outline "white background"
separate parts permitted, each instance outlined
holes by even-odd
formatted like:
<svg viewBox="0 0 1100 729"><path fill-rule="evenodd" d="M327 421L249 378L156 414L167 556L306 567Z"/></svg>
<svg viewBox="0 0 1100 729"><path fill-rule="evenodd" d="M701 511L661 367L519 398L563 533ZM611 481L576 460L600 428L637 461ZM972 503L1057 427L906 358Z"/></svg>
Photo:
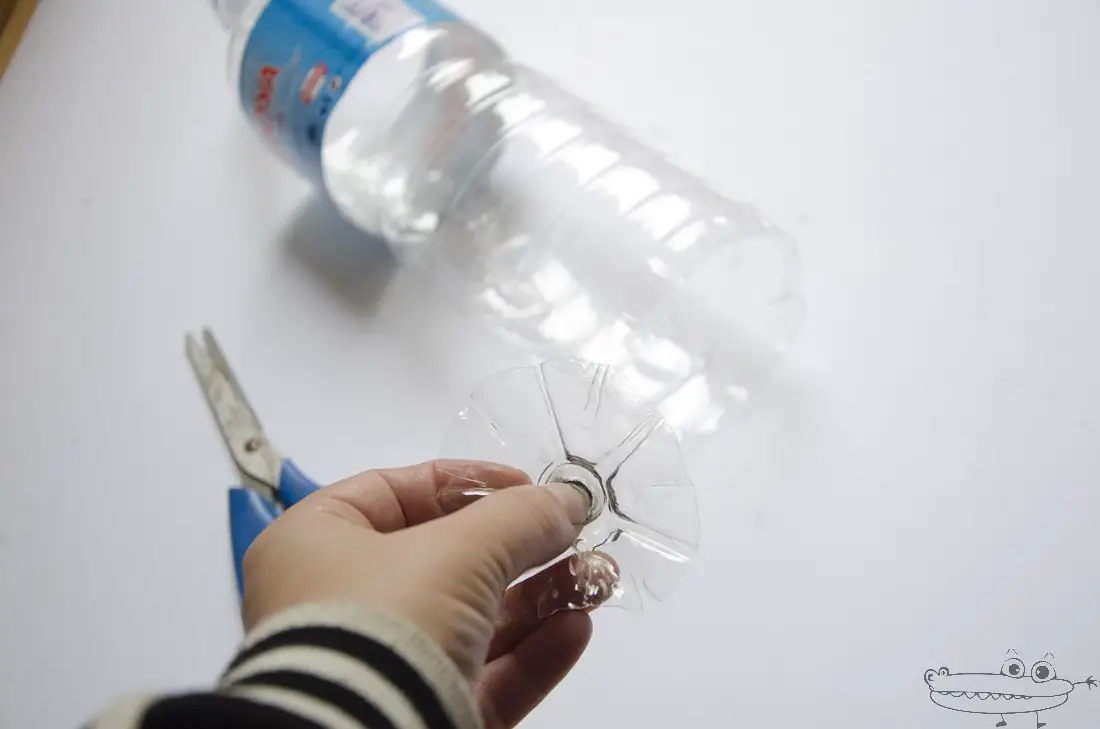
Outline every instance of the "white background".
<svg viewBox="0 0 1100 729"><path fill-rule="evenodd" d="M676 0L556 0L552 2L464 0L455 4L517 51L730 195L756 203L802 241L809 319L788 368L757 408L694 454L690 467L702 495L704 538L700 559L673 599L640 616L607 610L582 665L528 722L529 727L698 726L992 727L995 718L952 713L931 704L921 676L927 667L996 672L1010 647L1030 663L1051 650L1060 675L1077 681L1100 671L1100 414L1100 4L1093 0ZM318 480L428 458L475 380L510 363L512 357L380 250L364 248L250 134L225 83L223 34L202 1L46 0L0 87L0 727L74 727L122 692L208 685L239 638L227 540L224 487L235 474L182 353L183 331L212 324L274 440ZM1078 686L1065 706L1043 715L1053 729L1096 726L1100 697Z"/></svg>

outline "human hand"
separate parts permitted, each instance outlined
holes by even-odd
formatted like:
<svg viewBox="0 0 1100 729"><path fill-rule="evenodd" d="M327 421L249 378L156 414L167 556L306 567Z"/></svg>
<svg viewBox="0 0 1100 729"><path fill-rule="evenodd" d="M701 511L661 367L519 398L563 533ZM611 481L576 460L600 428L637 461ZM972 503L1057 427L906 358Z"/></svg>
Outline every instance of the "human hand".
<svg viewBox="0 0 1100 729"><path fill-rule="evenodd" d="M244 618L246 629L289 607L310 602L349 601L411 621L436 641L475 687L487 729L506 729L515 725L557 685L579 658L590 639L592 624L587 612L560 608L594 607L611 596L618 579L613 562L594 554L576 555L508 589L521 574L561 555L576 539L588 507L587 498L571 485L532 486L522 471L489 463L438 461L405 468L365 472L321 490L289 510L261 533L244 558ZM500 491L461 508L462 502L439 496L467 486L473 480Z"/></svg>

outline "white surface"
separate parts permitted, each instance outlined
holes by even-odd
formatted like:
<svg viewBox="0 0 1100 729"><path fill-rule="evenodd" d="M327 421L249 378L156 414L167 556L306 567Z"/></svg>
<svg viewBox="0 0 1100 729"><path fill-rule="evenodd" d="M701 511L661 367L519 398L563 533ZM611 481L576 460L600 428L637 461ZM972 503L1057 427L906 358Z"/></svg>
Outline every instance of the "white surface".
<svg viewBox="0 0 1100 729"><path fill-rule="evenodd" d="M602 613L590 654L528 726L722 726L986 727L994 718L951 713L929 702L923 670L997 671L1009 647L1031 662L1052 650L1059 673L1076 681L1100 670L1100 570L1096 559L1100 298L1100 7L1092 0L818 0L631 2L465 0L457 5L516 49L726 191L757 202L803 241L810 318L790 371L756 412L696 454L692 465L703 503L703 556L672 601L642 616ZM307 191L251 138L225 86L221 30L202 2L57 1L44 2L0 89L0 693L0 727L74 726L122 691L202 686L214 677L238 637L223 507L230 463L182 355L183 330L213 324L273 437L319 479L431 457L449 417L475 379L510 362L467 322L377 251L351 252L352 237L308 199ZM1045 718L1053 729L1096 725L1100 696L1080 688ZM1008 726L1034 727L1026 715Z"/></svg>

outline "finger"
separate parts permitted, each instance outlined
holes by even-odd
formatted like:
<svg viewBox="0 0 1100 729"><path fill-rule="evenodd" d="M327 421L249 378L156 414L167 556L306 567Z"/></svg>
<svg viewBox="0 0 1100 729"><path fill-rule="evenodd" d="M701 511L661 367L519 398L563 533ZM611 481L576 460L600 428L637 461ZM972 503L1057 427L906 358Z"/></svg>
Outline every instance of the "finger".
<svg viewBox="0 0 1100 729"><path fill-rule="evenodd" d="M547 618L563 610L585 610L594 609L614 595L618 582L617 565L608 557L599 553L589 552L573 555L558 562L507 590L504 596L488 655L488 661L511 651Z"/></svg>
<svg viewBox="0 0 1100 729"><path fill-rule="evenodd" d="M518 644L515 649L487 663L477 687L479 702L487 729L511 729L545 698L577 662L588 644L592 630L591 618L585 612L570 612L559 614L542 622L537 629Z"/></svg>
<svg viewBox="0 0 1100 729"><path fill-rule="evenodd" d="M472 483L479 483L493 489L504 489L511 486L529 483L529 478L520 470L499 464L474 461L438 460L402 468L371 470L336 483L322 490L323 495L349 504L378 532L391 532L438 518L447 513L439 497L441 491L453 490Z"/></svg>
<svg viewBox="0 0 1100 729"><path fill-rule="evenodd" d="M492 494L428 527L445 533L445 541L452 545L456 556L462 555L492 568L496 583L489 586L500 594L516 579L529 569L549 562L562 554L576 539L588 510L588 499L580 489L565 483L557 483L547 486L523 486L508 488Z"/></svg>

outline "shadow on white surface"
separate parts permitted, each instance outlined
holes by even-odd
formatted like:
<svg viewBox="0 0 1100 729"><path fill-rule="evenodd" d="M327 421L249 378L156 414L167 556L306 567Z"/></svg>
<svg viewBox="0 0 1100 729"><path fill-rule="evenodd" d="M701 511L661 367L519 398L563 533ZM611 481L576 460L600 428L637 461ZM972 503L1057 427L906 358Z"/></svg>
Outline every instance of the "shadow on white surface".
<svg viewBox="0 0 1100 729"><path fill-rule="evenodd" d="M282 234L281 242L293 260L299 263L355 314L368 315L374 314L397 269L397 263L387 244L383 240L359 230L343 219L327 199L319 195L308 198L298 210Z"/></svg>
<svg viewBox="0 0 1100 729"><path fill-rule="evenodd" d="M344 411L358 440L341 441L337 436L326 437L326 462L342 463L333 473L349 473L362 468L362 429L370 433L375 444L383 431L393 436L380 449L391 456L413 461L434 455L442 431L475 382L496 371L524 363L524 353L508 346L469 311L468 301L445 289L425 271L399 261L385 242L350 225L321 195L302 197L276 234L277 243L269 285L279 298L275 308L281 335L298 341L301 360L282 357L283 376L298 383L297 390L305 400L327 400L329 416L338 419ZM344 383L339 405L331 404L334 380ZM315 378L317 358L326 361L326 380ZM373 374L373 368L381 368L385 375Z"/></svg>
<svg viewBox="0 0 1100 729"><path fill-rule="evenodd" d="M814 481L802 472L801 465L804 454L814 452L821 435L821 425L812 377L804 368L798 367L797 354L792 352L791 360L774 379L754 397L731 411L714 433L687 436L682 444L685 463L699 490L701 510L719 506L747 521L742 525L757 529L770 518L769 514L786 503L806 497L806 491ZM705 540L708 526L705 518L702 526Z"/></svg>

